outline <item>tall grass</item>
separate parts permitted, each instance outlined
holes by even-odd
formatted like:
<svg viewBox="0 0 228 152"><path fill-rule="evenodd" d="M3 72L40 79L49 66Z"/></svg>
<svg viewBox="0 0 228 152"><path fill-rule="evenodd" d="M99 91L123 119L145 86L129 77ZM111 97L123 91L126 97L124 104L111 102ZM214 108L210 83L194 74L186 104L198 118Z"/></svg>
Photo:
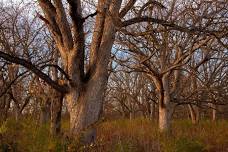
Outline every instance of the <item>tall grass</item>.
<svg viewBox="0 0 228 152"><path fill-rule="evenodd" d="M4 132L0 132L0 150L4 151L4 148L6 152L7 151L6 149L17 152L46 152L50 151L53 147L53 143L56 143L58 139L53 139L50 134L49 131L49 124L44 125L42 126L38 125L38 123L31 118L25 118L27 119L23 119L18 122L12 119L9 119L1 125L5 128Z"/></svg>
<svg viewBox="0 0 228 152"><path fill-rule="evenodd" d="M199 152L203 151L228 152L228 122L224 120L225 121L210 122L212 121L203 121L196 125L191 124L191 122L187 120L182 120L174 121L172 125L172 132L170 136L164 135L159 133L156 123L151 121L147 119L136 119L134 120L120 120L109 122L104 123L99 126L98 131L98 142L100 139L100 143L104 143L103 147L104 151L112 151L116 149L121 152L128 151L137 152L144 151L153 152L151 151L174 152Z"/></svg>
<svg viewBox="0 0 228 152"><path fill-rule="evenodd" d="M215 122L207 121L203 121L196 125L191 124L188 120L177 120L172 123L172 131L169 136L158 133L157 123L147 119L142 119L140 118L132 120L128 120L124 119L104 122L97 127L97 140L93 145L86 147L80 144L78 140L69 139L65 134L67 134L69 127L68 120L63 120L62 124L63 136L54 138L49 134L49 124L41 126L31 118L27 118L17 122L11 119L0 125L0 151L6 149L11 149L11 151L28 152L65 152L83 151L87 152L91 151L102 152L172 152L200 152L204 151L213 152L228 152L228 121L222 120Z"/></svg>

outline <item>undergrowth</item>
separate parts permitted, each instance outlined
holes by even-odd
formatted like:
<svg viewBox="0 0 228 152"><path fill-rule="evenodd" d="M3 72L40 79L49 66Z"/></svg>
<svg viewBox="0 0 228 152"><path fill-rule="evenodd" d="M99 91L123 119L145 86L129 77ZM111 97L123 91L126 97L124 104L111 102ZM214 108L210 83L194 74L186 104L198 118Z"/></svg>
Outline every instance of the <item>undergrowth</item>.
<svg viewBox="0 0 228 152"><path fill-rule="evenodd" d="M13 119L9 119L0 125L0 151L30 152L69 152L80 151L85 152L89 151L108 152L171 152L228 152L228 121L222 120L215 122L207 121L203 121L196 125L191 124L191 122L187 120L177 120L173 121L171 134L167 135L161 134L158 132L157 123L150 120L138 118L133 120L126 120L126 119L104 122L97 127L97 140L93 145L87 146L82 145L77 139L68 138L67 134L69 128L69 124L67 120L62 121L62 134L58 137L53 138L49 132L49 124L41 126L31 118L26 118L17 122Z"/></svg>

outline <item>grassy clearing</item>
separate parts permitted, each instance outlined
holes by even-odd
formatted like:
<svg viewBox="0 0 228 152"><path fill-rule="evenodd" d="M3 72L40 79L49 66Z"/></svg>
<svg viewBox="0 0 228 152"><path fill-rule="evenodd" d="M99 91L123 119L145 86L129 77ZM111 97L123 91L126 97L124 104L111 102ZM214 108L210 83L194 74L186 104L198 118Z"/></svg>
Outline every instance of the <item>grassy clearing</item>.
<svg viewBox="0 0 228 152"><path fill-rule="evenodd" d="M100 124L97 129L98 131L98 135L96 143L92 146L88 148L84 147L76 140L71 140L65 135L69 127L67 120L63 122L63 135L58 138L52 138L49 133L49 125L41 126L41 127L31 119L27 118L17 123L14 120L10 120L0 125L0 149L3 150L8 148L12 151L31 152L50 152L79 151L122 152L155 152L159 151L164 152L228 152L228 121L222 121L222 120L215 122L203 121L196 125L192 125L188 120L178 120L174 121L172 127L174 127L170 136L165 135L161 135L158 131L156 123L146 119L122 120L110 121Z"/></svg>

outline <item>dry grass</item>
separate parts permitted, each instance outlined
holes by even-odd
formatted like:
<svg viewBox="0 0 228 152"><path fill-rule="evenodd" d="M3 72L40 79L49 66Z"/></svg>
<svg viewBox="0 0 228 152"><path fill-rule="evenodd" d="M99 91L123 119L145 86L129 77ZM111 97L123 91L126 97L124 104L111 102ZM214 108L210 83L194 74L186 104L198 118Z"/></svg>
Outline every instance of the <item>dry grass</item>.
<svg viewBox="0 0 228 152"><path fill-rule="evenodd" d="M150 151L179 152L185 152L183 151L190 152L204 151L227 152L228 150L228 121L220 121L216 122L204 121L196 125L192 125L190 121L182 120L174 121L172 125L173 128L170 136L163 135L158 132L157 125L156 123L146 119L137 119L133 120L120 120L109 122L104 123L99 126L98 131L98 142L103 144L103 151L133 151L137 152L144 151L152 152Z"/></svg>
<svg viewBox="0 0 228 152"><path fill-rule="evenodd" d="M0 126L0 151L4 149L7 145L12 150L26 152L43 152L50 151L56 152L73 151L83 151L87 152L91 151L104 152L159 152L157 151L166 152L199 152L203 151L207 152L228 152L228 121L222 120L215 122L203 121L196 125L192 125L188 120L175 120L172 125L173 128L170 136L160 134L158 131L156 122L146 119L142 119L129 120L120 120L104 122L97 127L98 135L96 143L89 147L84 147L76 140L69 140L62 137L53 139L50 135L48 130L49 126L48 125L40 127L31 119L26 119L17 124L14 120L9 120ZM69 126L66 120L63 123L63 131L66 132Z"/></svg>

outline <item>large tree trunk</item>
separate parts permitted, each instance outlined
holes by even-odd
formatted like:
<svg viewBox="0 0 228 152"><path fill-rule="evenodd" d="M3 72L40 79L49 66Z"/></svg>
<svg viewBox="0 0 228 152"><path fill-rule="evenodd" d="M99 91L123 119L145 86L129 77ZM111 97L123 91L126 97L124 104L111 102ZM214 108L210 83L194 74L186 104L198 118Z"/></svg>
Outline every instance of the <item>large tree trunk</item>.
<svg viewBox="0 0 228 152"><path fill-rule="evenodd" d="M72 90L67 96L68 108L70 115L70 127L72 134L77 134L81 132L79 131L85 130L98 121L102 108L102 102L103 102L105 86L107 82L107 77L97 77L95 76L94 78L90 80L87 87L82 91L81 91L77 101L74 105L74 102L73 102L78 95L76 91ZM72 103L72 105L70 104L68 103Z"/></svg>
<svg viewBox="0 0 228 152"><path fill-rule="evenodd" d="M78 87L74 88L74 86L66 97L68 105L68 109L70 113L70 126L72 134L77 134L84 130L89 129L94 127L93 125L98 121L102 110L105 90L107 84L108 76L108 66L112 47L114 42L116 30L113 23L111 16L105 18L105 20L102 26L104 26L102 37L100 44L94 44L95 42L91 45L99 45L99 49L95 51L93 47L91 49L91 55L94 57L91 59L90 66L91 70L88 71L90 75L88 81L80 83ZM120 7L121 1L111 3L109 8L110 12L116 12ZM99 14L96 19L97 19L96 25L100 23L102 19L100 15L104 14ZM97 35L94 35L93 39L97 39ZM104 4L100 5L105 8ZM96 27L94 30L97 31ZM71 73L70 69L68 72ZM72 73L77 72L76 70ZM92 134L92 138L94 138ZM96 64L94 65L91 64Z"/></svg>
<svg viewBox="0 0 228 152"><path fill-rule="evenodd" d="M72 24L68 21L62 1L55 1L51 2L43 0L39 0L39 4L44 12L45 18L41 17L47 24L55 41L61 56L65 71L69 77L68 82L64 84L67 85L67 90L65 94L66 104L67 102L67 108L70 114L70 125L71 133L75 135L79 134L81 131L86 129L98 121L102 106L105 88L107 83L108 73L107 69L108 67L111 51L115 37L116 29L113 22L113 17L118 15L121 4L122 1L110 0L112 1L100 0L98 1L96 21L95 20L94 31L90 51L88 69L85 63L85 51L84 24L85 21L82 15L81 0L69 1L69 14L72 20Z"/></svg>

